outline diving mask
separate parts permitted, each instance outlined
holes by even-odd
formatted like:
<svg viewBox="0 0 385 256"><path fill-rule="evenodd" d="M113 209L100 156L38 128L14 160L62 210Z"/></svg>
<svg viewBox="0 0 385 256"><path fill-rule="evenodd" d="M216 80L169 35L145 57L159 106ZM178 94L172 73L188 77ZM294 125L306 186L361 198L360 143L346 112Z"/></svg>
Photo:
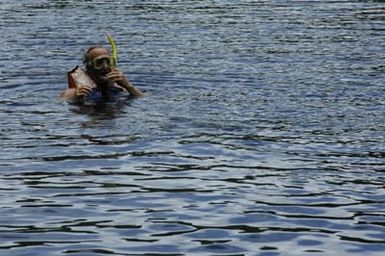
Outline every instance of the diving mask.
<svg viewBox="0 0 385 256"><path fill-rule="evenodd" d="M112 57L108 55L103 55L95 58L91 61L90 62L91 65L94 69L99 70L106 67L109 68L114 67L114 62L115 64L113 57Z"/></svg>

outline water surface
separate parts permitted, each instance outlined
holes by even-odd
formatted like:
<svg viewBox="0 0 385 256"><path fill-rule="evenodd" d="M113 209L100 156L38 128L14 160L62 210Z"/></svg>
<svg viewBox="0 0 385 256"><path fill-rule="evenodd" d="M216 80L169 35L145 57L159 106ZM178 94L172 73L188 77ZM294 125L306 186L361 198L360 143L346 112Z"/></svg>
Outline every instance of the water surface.
<svg viewBox="0 0 385 256"><path fill-rule="evenodd" d="M113 1L63 1L4 0L0 5L1 56L0 63L0 255L247 255L383 255L385 248L385 203L384 199L385 163L385 91L383 86L385 66L385 3L381 1ZM80 62L83 49L94 44L106 44L106 33L113 34L118 44L119 66L137 86L147 91L147 97L91 109L75 107L59 100L57 95L67 86L65 74Z"/></svg>

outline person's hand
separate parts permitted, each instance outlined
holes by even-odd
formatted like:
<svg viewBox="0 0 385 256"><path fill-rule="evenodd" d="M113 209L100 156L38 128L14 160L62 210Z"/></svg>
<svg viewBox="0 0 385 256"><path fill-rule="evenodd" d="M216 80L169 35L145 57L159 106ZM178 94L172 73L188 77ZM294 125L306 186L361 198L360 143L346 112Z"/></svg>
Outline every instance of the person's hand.
<svg viewBox="0 0 385 256"><path fill-rule="evenodd" d="M92 86L88 85L83 85L85 86L81 86L78 88L76 88L75 93L75 95L76 97L87 96L91 93L92 89Z"/></svg>
<svg viewBox="0 0 385 256"><path fill-rule="evenodd" d="M125 89L132 95L136 97L139 97L144 95L144 93L142 92L133 85L127 78L122 71L118 70L119 69L115 69L106 75L107 80L113 83L116 83L121 86Z"/></svg>
<svg viewBox="0 0 385 256"><path fill-rule="evenodd" d="M107 79L112 82L118 82L116 83L122 82L126 82L127 80L127 79L122 71L118 70L119 69L114 69L106 75Z"/></svg>

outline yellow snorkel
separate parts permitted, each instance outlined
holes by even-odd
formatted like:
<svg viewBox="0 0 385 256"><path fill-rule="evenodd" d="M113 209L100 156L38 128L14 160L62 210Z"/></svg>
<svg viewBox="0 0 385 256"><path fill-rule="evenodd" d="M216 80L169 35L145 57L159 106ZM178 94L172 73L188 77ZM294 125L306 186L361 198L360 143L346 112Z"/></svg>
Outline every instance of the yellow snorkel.
<svg viewBox="0 0 385 256"><path fill-rule="evenodd" d="M107 38L112 50L112 56L114 63L114 69L117 65L117 50L115 41L111 35L109 34L108 33Z"/></svg>

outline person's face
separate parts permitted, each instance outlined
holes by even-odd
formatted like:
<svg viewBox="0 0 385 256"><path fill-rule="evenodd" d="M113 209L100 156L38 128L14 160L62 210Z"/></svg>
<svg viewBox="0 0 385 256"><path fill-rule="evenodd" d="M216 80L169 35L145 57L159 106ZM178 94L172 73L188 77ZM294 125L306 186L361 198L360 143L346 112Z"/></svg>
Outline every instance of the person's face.
<svg viewBox="0 0 385 256"><path fill-rule="evenodd" d="M91 60L92 65L91 65L93 72L99 75L105 75L111 71L111 61L112 61L110 53L105 49L103 48L94 48L89 54L89 56Z"/></svg>

